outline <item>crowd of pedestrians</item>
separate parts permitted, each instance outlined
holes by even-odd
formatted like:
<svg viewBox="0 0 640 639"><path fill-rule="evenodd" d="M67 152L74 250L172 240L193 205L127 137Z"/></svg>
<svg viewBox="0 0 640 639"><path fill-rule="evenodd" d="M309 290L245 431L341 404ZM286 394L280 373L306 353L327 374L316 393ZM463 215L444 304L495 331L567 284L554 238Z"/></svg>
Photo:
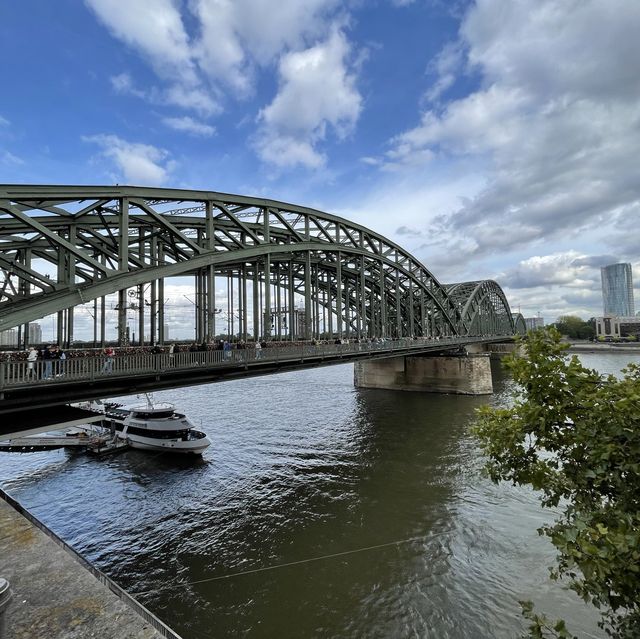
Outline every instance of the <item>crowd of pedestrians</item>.
<svg viewBox="0 0 640 639"><path fill-rule="evenodd" d="M107 346L103 348L75 348L64 351L57 343L38 348L31 346L25 351L15 350L0 352L0 361L28 361L31 365L37 361L53 361L63 362L67 359L83 358L104 355L107 350L111 351L110 357L149 353L158 354L171 354L185 352L205 352L218 350L226 352L237 350L254 349L259 352L264 349L285 348L294 346L311 345L317 346L335 344L379 344L396 341L396 338L375 338L343 338L300 340L270 340L251 341L220 339L214 341L192 342L188 344L173 343L165 345L155 344L151 346ZM438 340L438 337L428 338L405 338L404 339ZM31 366L29 370L35 370L35 366ZM52 375L55 368L52 363Z"/></svg>
<svg viewBox="0 0 640 639"><path fill-rule="evenodd" d="M148 355L161 355L165 357L157 362L158 366L180 367L222 361L236 361L238 357L258 360L269 359L269 351L291 348L352 344L359 350L375 349L395 340L387 338L359 338L344 339L334 338L291 341L263 340L246 342L242 340L235 341L220 339L210 342L183 344L173 343L166 345L116 347L108 345L103 348L87 348L64 350L57 344L48 345L39 349L32 346L26 351L15 351L0 353L0 361L21 362L20 368L15 370L14 377L20 380L47 380L65 376L65 372L75 377L86 375L92 371L105 375L134 368L150 366L150 359L147 364L133 356ZM220 355L213 357L186 357L182 354L207 353L211 351L221 351ZM235 356L234 351L251 351L243 356ZM409 339L429 340L437 338L409 338ZM73 360L73 365L69 365L69 360ZM79 360L86 360L80 364Z"/></svg>
<svg viewBox="0 0 640 639"><path fill-rule="evenodd" d="M65 365L67 358L67 353L56 344L52 344L38 350L34 347L30 347L26 354L27 368L27 378L32 379L40 378L47 379L63 376L65 373ZM43 363L42 367L35 365L40 359Z"/></svg>
<svg viewBox="0 0 640 639"><path fill-rule="evenodd" d="M40 380L51 380L62 377L76 380L93 378L93 375L134 374L152 370L163 370L169 368L188 368L193 366L214 365L224 362L238 362L279 359L288 356L286 350L291 348L295 354L301 348L305 356L312 356L315 348L329 347L328 352L337 345L350 345L349 351L377 350L399 340L391 338L334 338L291 341L264 340L244 342L221 339L212 342L143 346L134 346L72 349L65 351L55 344L38 349L31 347L26 351L0 352L0 362L13 364L2 372L3 384L9 384ZM411 341L428 342L441 339L434 337L402 338L402 342ZM211 351L220 351L215 356ZM155 355L163 356L156 360Z"/></svg>

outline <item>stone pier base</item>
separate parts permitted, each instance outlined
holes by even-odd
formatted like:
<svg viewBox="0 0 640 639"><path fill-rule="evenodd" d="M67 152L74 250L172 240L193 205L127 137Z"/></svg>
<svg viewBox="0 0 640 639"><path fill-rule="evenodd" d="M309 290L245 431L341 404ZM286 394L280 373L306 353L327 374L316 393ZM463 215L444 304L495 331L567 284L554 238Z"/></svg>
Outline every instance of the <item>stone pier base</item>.
<svg viewBox="0 0 640 639"><path fill-rule="evenodd" d="M364 361L354 363L354 383L356 387L429 392L436 393L449 393L475 395L491 394L493 389L489 354L473 354L464 356L411 356Z"/></svg>

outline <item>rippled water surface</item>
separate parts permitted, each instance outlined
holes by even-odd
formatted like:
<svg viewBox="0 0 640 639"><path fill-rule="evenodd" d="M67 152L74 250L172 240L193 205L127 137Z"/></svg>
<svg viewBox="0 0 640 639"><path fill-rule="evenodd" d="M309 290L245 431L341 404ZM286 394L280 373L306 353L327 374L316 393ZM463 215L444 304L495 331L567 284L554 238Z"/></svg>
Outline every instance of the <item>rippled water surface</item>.
<svg viewBox="0 0 640 639"><path fill-rule="evenodd" d="M475 408L485 402L505 402L510 383L498 370L495 379L496 395L486 398L354 389L352 365L340 366L156 393L155 398L172 401L209 435L214 444L197 461L132 450L104 460L60 451L16 455L0 452L0 480L5 488L64 539L185 637L434 637L514 637L522 628L517 600L532 599L549 614L566 618L573 632L582 637L600 637L593 614L569 592L547 580L555 552L535 529L554 515L542 511L530 490L491 484L480 475L481 459L468 430ZM585 364L616 373L632 356L583 355Z"/></svg>

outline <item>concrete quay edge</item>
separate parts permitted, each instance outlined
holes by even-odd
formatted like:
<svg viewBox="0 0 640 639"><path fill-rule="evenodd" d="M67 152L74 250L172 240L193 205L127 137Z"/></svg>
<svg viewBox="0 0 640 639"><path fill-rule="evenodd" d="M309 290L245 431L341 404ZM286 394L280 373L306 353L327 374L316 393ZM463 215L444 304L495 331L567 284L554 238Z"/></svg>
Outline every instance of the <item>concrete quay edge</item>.
<svg viewBox="0 0 640 639"><path fill-rule="evenodd" d="M0 488L0 577L9 580L13 596L5 613L6 639L28 639L45 636L49 639L182 639L179 635L49 529L13 497Z"/></svg>

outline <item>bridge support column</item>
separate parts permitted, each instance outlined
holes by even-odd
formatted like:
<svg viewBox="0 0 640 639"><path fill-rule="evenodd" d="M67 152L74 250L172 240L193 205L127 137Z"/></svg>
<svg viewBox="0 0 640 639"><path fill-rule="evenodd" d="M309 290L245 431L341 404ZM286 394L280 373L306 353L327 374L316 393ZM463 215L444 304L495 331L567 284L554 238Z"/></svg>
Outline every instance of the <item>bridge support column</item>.
<svg viewBox="0 0 640 639"><path fill-rule="evenodd" d="M354 363L354 383L356 387L367 388L475 395L492 394L493 388L489 355L484 354L472 354L474 355L436 356L427 355L387 358Z"/></svg>

